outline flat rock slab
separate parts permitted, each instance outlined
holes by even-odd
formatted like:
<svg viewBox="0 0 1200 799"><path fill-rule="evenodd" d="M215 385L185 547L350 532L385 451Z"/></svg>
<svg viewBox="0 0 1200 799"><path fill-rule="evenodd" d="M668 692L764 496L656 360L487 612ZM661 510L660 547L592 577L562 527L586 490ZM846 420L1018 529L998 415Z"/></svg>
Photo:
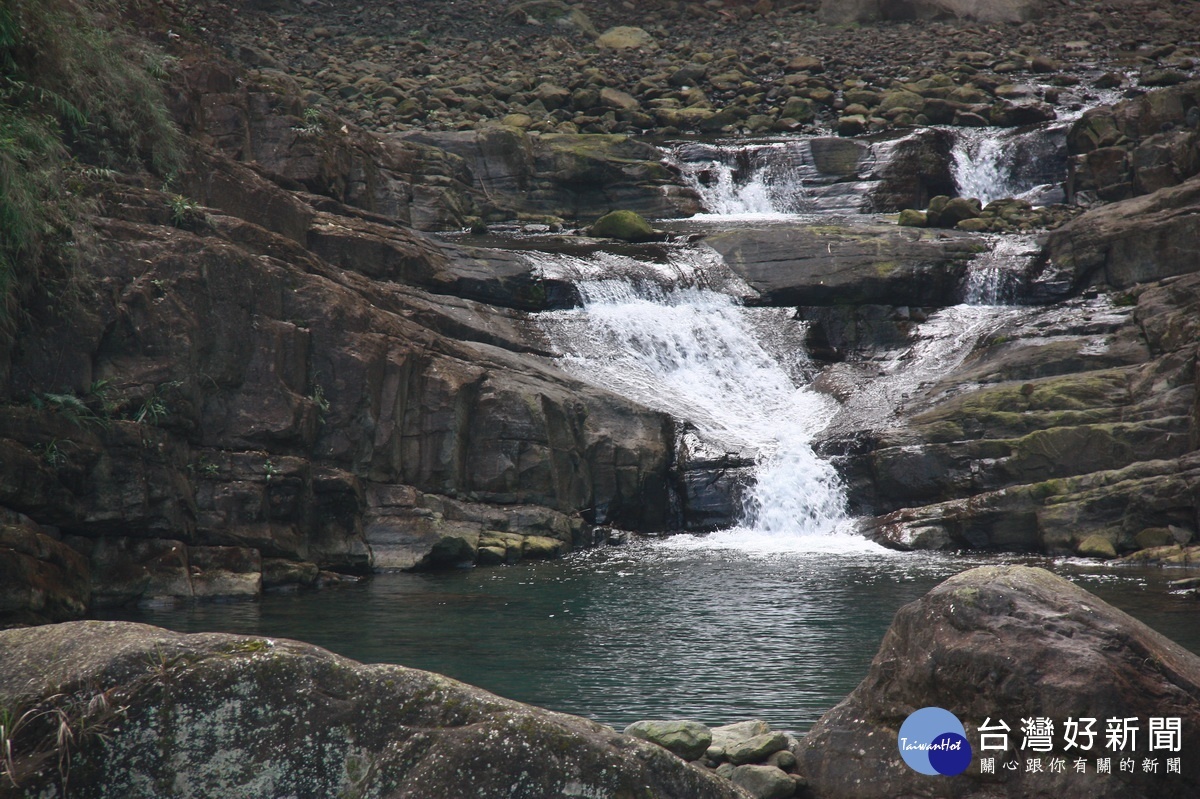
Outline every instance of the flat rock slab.
<svg viewBox="0 0 1200 799"><path fill-rule="evenodd" d="M989 247L982 240L963 234L933 234L880 222L835 218L821 224L776 223L742 227L709 235L705 241L721 255L727 265L759 293L758 304L776 305L887 304L892 305L941 306L959 303L958 289L970 258Z"/></svg>
<svg viewBox="0 0 1200 799"><path fill-rule="evenodd" d="M951 578L898 612L865 679L849 697L820 719L803 742L799 759L815 796L848 799L887 796L978 798L1018 796L1091 799L1141 797L1157 799L1200 796L1200 760L1194 756L1200 722L1200 658L1070 582L1041 569L1013 566L977 568ZM929 706L945 708L962 720L974 752L971 767L958 777L924 776L903 765L897 747L898 729L913 711ZM1055 724L1051 751L1022 751L1022 718L1047 717ZM1181 720L1181 750L1149 750L1149 723L1152 718ZM1091 751L1066 750L1062 724L1068 719L1095 718L1096 739ZM1110 751L1104 729L1109 719L1137 719L1136 747ZM980 752L979 726L1002 719L1011 729L1008 751ZM996 757L996 774L980 774L980 754ZM1096 774L1096 758L1112 757L1112 774ZM1043 772L1026 772L1025 760L1041 756ZM1069 766L1061 774L1048 768L1051 758L1065 758ZM1166 774L1166 758L1180 758L1180 774ZM1136 760L1134 772L1119 771L1117 763L1123 757ZM1080 756L1089 761L1086 773L1075 773L1073 763ZM1158 760L1157 773L1147 773L1142 766L1145 759ZM1018 759L1020 767L1010 772L1000 765Z"/></svg>
<svg viewBox="0 0 1200 799"><path fill-rule="evenodd" d="M183 635L140 624L88 621L0 632L0 706L30 720L12 737L14 770L26 796L60 795L68 767L71 794L81 799L161 797L380 796L415 799L591 797L611 799L638 796L686 799L746 799L737 787L656 747L590 721L522 705L432 673L388 665L363 665L300 642L216 634ZM61 767L54 741L60 718L72 728L75 742Z"/></svg>

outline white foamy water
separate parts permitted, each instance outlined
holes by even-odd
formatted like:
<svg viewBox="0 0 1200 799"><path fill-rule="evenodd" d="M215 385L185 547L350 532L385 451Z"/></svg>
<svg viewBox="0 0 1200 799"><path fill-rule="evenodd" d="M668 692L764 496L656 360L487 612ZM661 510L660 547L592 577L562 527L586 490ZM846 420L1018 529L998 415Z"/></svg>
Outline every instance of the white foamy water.
<svg viewBox="0 0 1200 799"><path fill-rule="evenodd" d="M777 218L806 211L806 195L803 186L803 156L796 145L782 142L745 146L693 145L677 148L674 161L686 183L698 193L707 216L741 219Z"/></svg>
<svg viewBox="0 0 1200 799"><path fill-rule="evenodd" d="M952 149L955 179L960 196L977 198L985 204L996 199L1013 196L1014 189L1005 160L1005 141L999 133L992 129L968 129L968 132L960 133Z"/></svg>
<svg viewBox="0 0 1200 799"><path fill-rule="evenodd" d="M1026 268L1040 250L1035 236L1011 234L994 238L990 249L975 256L969 264L962 291L963 301L969 305L1009 305L1014 303Z"/></svg>
<svg viewBox="0 0 1200 799"><path fill-rule="evenodd" d="M952 154L954 179L960 196L977 198L985 204L1000 198L1018 198L1041 204L1046 196L1053 196L1066 177L1067 170L1066 149L1066 124L1060 124L1032 129L966 128L956 130Z"/></svg>
<svg viewBox="0 0 1200 799"><path fill-rule="evenodd" d="M813 537L830 536L846 518L844 490L834 467L814 454L810 443L837 410L835 401L806 387L812 371L803 345L803 328L786 308L747 308L728 294L714 290L714 284L729 288L739 281L714 266L720 261L701 247L681 254L676 262L651 266L649 280L605 279L630 267L627 259L603 253L583 259L566 256L537 256L538 267L545 273L575 280L586 303L582 309L541 314L539 320L560 353L562 367L580 379L692 423L700 437L716 448L756 457L758 465L741 526L703 539L705 547L723 543L747 550L781 551L815 546L832 551L846 551L832 540L812 541Z"/></svg>

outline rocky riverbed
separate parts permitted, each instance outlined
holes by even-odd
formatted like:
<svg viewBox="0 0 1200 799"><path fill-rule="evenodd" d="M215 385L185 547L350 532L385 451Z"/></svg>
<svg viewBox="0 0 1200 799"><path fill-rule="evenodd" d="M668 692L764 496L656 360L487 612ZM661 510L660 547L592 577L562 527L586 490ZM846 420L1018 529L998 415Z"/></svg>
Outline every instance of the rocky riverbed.
<svg viewBox="0 0 1200 799"><path fill-rule="evenodd" d="M503 122L533 131L638 134L806 132L817 126L850 134L915 124L1020 125L1052 118L1055 108L1094 103L1098 90L1160 86L1184 81L1196 64L1200 20L1190 6L1131 1L1083 4L1050 0L1020 0L1003 4L937 2L908 3L793 0L566 4L557 0L503 4L457 0L433 19L415 4L359 3L344 7L322 2L262 0L246 8L212 4L185 10L186 34L230 43L243 62L296 77L300 86L350 120L378 130L463 130Z"/></svg>

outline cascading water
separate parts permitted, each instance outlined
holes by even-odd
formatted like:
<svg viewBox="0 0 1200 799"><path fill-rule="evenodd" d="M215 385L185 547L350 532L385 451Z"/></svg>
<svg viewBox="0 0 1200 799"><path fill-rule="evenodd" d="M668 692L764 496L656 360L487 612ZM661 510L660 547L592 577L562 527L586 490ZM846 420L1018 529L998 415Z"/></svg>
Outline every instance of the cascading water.
<svg viewBox="0 0 1200 799"><path fill-rule="evenodd" d="M1016 300L1021 278L1026 267L1039 250L1035 237L1031 235L1009 235L995 239L990 249L976 255L969 264L963 287L963 302L969 305L983 306L1012 305Z"/></svg>
<svg viewBox="0 0 1200 799"><path fill-rule="evenodd" d="M679 169L684 181L698 193L706 213L720 217L767 217L801 213L811 209L804 183L816 173L801 141L789 141L739 145L703 144L691 142L678 145L669 150L668 159Z"/></svg>
<svg viewBox="0 0 1200 799"><path fill-rule="evenodd" d="M952 152L954 176L960 196L978 198L985 204L996 199L1015 197L1029 200L1035 204L1061 201L1061 191L1055 188L1066 178L1067 168L1065 137L1067 128L1060 125L1032 130L1014 130L991 128L967 128L956 131Z"/></svg>
<svg viewBox="0 0 1200 799"><path fill-rule="evenodd" d="M707 212L719 216L764 216L799 213L807 210L806 195L803 185L805 167L812 171L811 159L805 159L803 151L793 143L778 142L751 146L725 147L718 145L685 144L674 149L673 157L685 181L698 193Z"/></svg>
<svg viewBox="0 0 1200 799"><path fill-rule="evenodd" d="M835 401L806 387L812 371L803 346L803 329L786 309L746 308L729 293L739 287L737 279L717 266L721 261L707 248L690 248L677 253L671 262L649 267L650 279L637 282L608 276L629 271L631 259L604 253L586 258L533 255L542 273L575 281L585 302L581 309L541 314L541 324L562 354L561 365L576 377L690 422L709 446L756 457L758 464L742 522L736 529L705 538L705 547L723 543L746 549L824 548L845 552L848 546L875 547L858 538L849 546L842 535L830 536L845 519L845 493L833 465L815 455L810 442L837 410ZM647 262L632 262L647 271Z"/></svg>

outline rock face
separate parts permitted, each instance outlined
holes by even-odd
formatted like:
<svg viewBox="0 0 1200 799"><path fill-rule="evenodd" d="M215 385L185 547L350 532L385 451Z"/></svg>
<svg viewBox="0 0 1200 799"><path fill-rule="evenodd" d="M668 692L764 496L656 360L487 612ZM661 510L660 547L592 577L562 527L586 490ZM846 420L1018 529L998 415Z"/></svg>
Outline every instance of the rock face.
<svg viewBox="0 0 1200 799"><path fill-rule="evenodd" d="M538 710L428 672L384 665L365 666L304 643L213 634L183 636L153 627L120 623L80 622L0 633L0 704L20 714L31 710L27 723L12 736L12 760L20 788L21 796L62 795L69 781L70 795L92 799L172 795L241 797L290 796L503 797L581 796L614 799L647 795L685 799L745 799L742 791L658 748L584 719ZM54 748L60 720L75 735L69 753Z"/></svg>
<svg viewBox="0 0 1200 799"><path fill-rule="evenodd" d="M963 364L911 399L906 424L885 426L865 438L843 439L845 470L854 500L880 516L864 524L869 535L900 548L983 548L1074 553L1089 535L1101 535L1120 552L1140 548L1137 537L1144 529L1176 525L1194 535L1197 523L1194 342L1189 336L1198 276L1192 275L1137 289L1134 307L1115 308L1107 298L1067 303L1045 310L1029 310L991 334Z"/></svg>
<svg viewBox="0 0 1200 799"><path fill-rule="evenodd" d="M1044 247L1021 277L1018 297L1046 306L1014 311L977 336L967 357L947 372L943 369L902 397L902 419L888 417L871 429L848 432L833 426L825 450L838 457L856 510L876 517L863 523L868 535L897 548L981 548L1042 551L1111 557L1151 546L1155 531L1175 526L1187 544L1200 528L1200 496L1197 492L1198 428L1195 318L1200 307L1200 279L1193 254L1200 203L1200 177L1096 208L1046 235ZM882 303L849 309L803 308L804 318L812 320L814 355L848 362L822 376L817 383L844 397L855 368L871 376L870 361L902 356L918 326L895 320L913 316ZM1177 92L1163 99L1149 93L1135 106L1123 107L1120 117L1133 131L1147 111L1179 100Z"/></svg>
<svg viewBox="0 0 1200 799"><path fill-rule="evenodd" d="M1195 176L1179 185L1161 189L1150 194L1102 206L1050 234L1045 252L1044 270L1055 270L1065 273L1073 287L1100 284L1119 289L1196 271L1193 244L1200 232L1196 209L1200 202L1200 176Z"/></svg>
<svg viewBox="0 0 1200 799"><path fill-rule="evenodd" d="M1157 90L1112 106L1100 106L1088 111L1072 125L1067 141L1071 158L1067 192L1070 199L1115 201L1153 192L1182 182L1200 172L1200 113L1196 109L1200 101L1200 80Z"/></svg>
<svg viewBox="0 0 1200 799"><path fill-rule="evenodd" d="M1200 658L1067 581L1042 570L1024 567L984 567L955 576L898 612L865 679L849 697L820 719L802 743L801 761L814 796L847 799L886 796L957 797L1190 797L1200 791L1200 762L1188 757L1190 734L1200 723ZM897 730L911 712L926 706L944 707L962 721L975 754L969 769L958 777L922 776L901 763L897 747ZM1137 718L1139 729L1136 745L1137 770L1131 774L1117 769L1122 753L1108 750L1103 731L1108 718ZM1055 725L1053 749L1044 753L1020 751L1022 718L1049 717ZM1152 719L1181 719L1182 751L1149 751L1148 725ZM1064 749L1063 724L1067 719L1096 718L1096 742L1090 752ZM1011 729L1008 751L981 752L978 728L988 720L1004 720ZM1040 754L1046 762L1055 757L1068 758L1065 772L1026 773L1023 760ZM996 774L980 774L980 755L996 755ZM1096 774L1094 759L1112 756L1112 774ZM1165 774L1165 757L1180 757L1180 774ZM1087 773L1073 772L1073 760L1082 756L1089 761ZM1157 774L1141 770L1142 759L1159 759ZM1018 757L1023 767L1010 772L999 765Z"/></svg>
<svg viewBox="0 0 1200 799"><path fill-rule="evenodd" d="M598 217L613 209L630 210L651 218L687 216L700 211L695 193L679 185L677 178L661 161L659 149L624 135L578 134L545 134L534 137L517 128L499 126L478 131L442 133L425 132L404 136L404 141L436 148L462 158L467 167L470 180L486 200L479 203L484 214L504 221L523 213L583 220Z"/></svg>
<svg viewBox="0 0 1200 799"><path fill-rule="evenodd" d="M396 143L324 118L308 120L286 81L259 83L206 54L181 70L173 101L189 141L191 168L179 176L178 197L130 181L102 186L84 303L65 317L53 295L34 296L15 335L18 346L0 349L0 508L23 515L34 525L3 540L4 569L21 584L4 597L4 622L58 620L99 607L158 597L245 596L262 591L265 559L291 565L269 567L274 575L311 575L316 568L362 573L374 568L420 568L543 557L605 539L595 525L661 529L676 524L669 500L675 431L670 419L568 378L541 359L545 344L520 313L572 303L567 287L541 279L521 256L441 244L409 227L473 210L469 172L457 156L423 145Z"/></svg>
<svg viewBox="0 0 1200 799"><path fill-rule="evenodd" d="M0 627L22 624L35 624L60 621L76 618L86 612L91 600L91 586L87 560L83 555L53 537L27 517L7 511L0 513Z"/></svg>
<svg viewBox="0 0 1200 799"><path fill-rule="evenodd" d="M706 240L722 257L727 265L760 294L750 302L772 305L838 305L879 304L946 305L955 303L958 287L969 259L981 249L977 242L968 237L935 238L930 235L889 225L833 217L826 224L803 226L746 226L708 236Z"/></svg>

